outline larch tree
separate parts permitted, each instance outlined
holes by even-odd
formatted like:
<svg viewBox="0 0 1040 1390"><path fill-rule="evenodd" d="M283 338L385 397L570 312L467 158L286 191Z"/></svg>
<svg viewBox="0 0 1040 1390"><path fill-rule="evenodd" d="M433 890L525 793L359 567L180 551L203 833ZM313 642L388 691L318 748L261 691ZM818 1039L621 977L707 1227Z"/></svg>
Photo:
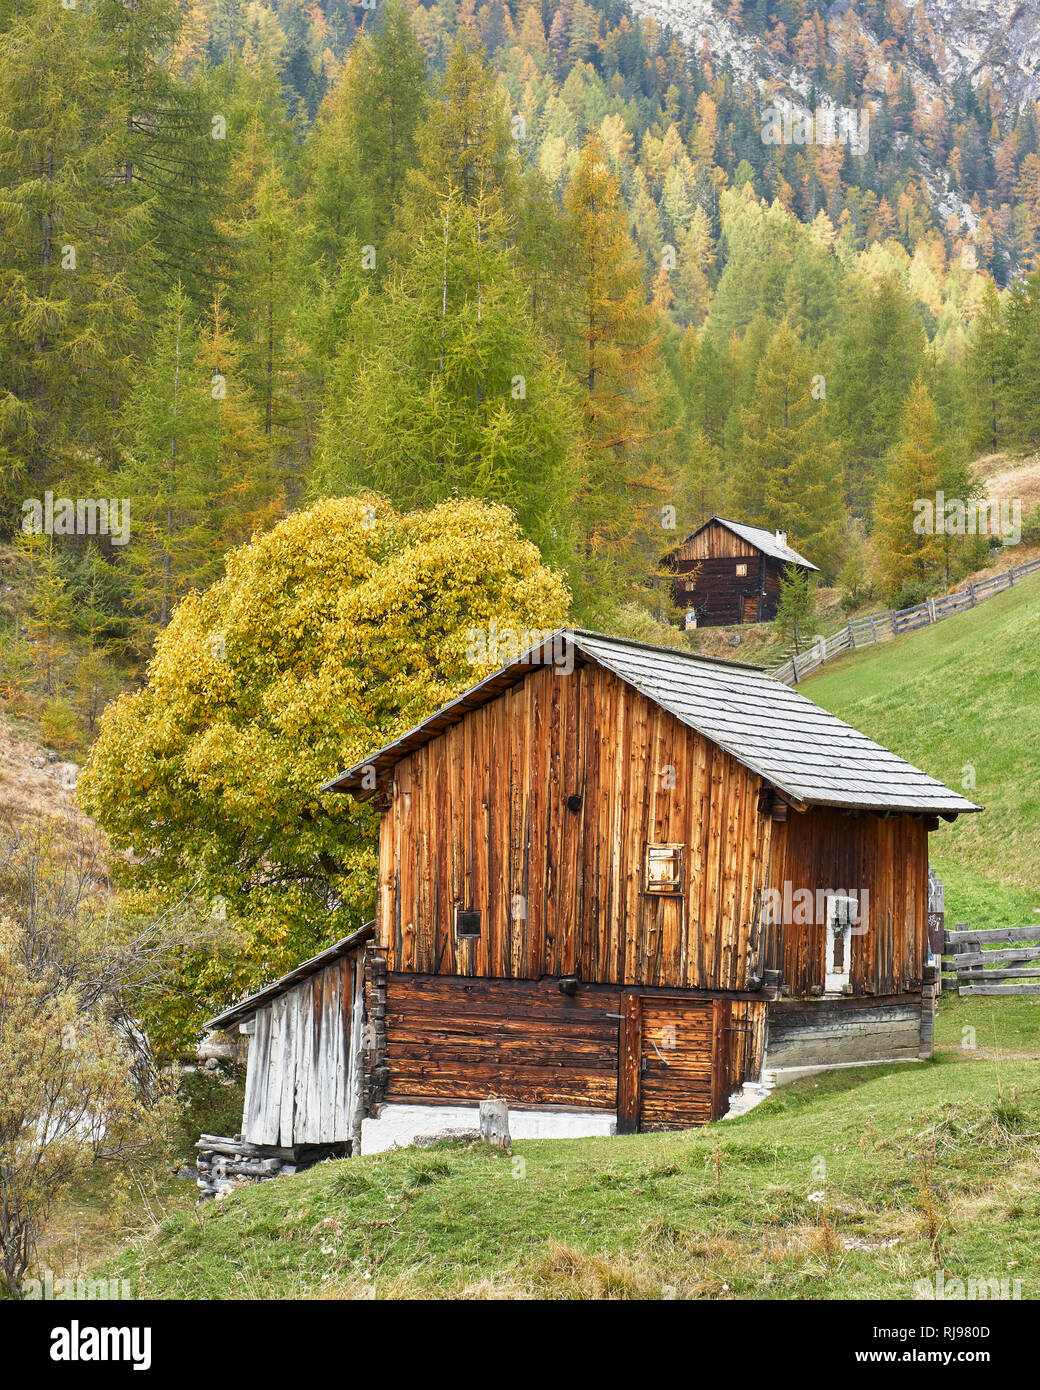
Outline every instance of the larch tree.
<svg viewBox="0 0 1040 1390"><path fill-rule="evenodd" d="M627 229L616 176L611 172L598 136L589 136L564 197L566 260L559 302L560 330L566 344L568 362L581 395L587 455L586 475L576 499L585 565L603 575L625 570L624 554L635 546L641 553L657 529L658 508L674 502L676 481L660 464L661 451L654 448L654 402L651 381L659 344L656 313L648 303L641 267Z"/></svg>
<svg viewBox="0 0 1040 1390"><path fill-rule="evenodd" d="M1004 320L1004 307L995 285L988 284L984 292L981 310L971 327L965 359L965 367L972 410L971 441L975 448L995 453L1002 445L1008 426L1008 395L1013 357L1012 345Z"/></svg>
<svg viewBox="0 0 1040 1390"><path fill-rule="evenodd" d="M243 352L234 335L221 295L217 294L200 328L197 356L198 367L213 402L211 427L217 443L216 468L211 499L216 532L212 573L197 576L196 583L206 583L216 577L223 552L251 538L254 532L271 523L284 508L284 491L268 439L265 413L249 388L242 362Z"/></svg>
<svg viewBox="0 0 1040 1390"><path fill-rule="evenodd" d="M302 213L310 259L333 277L344 254L352 254L355 243L374 246L377 271L381 275L388 262L387 238L406 185L406 173L418 163L416 139L427 96L425 61L404 7L394 2L385 8L379 28L359 38L346 57L336 85L326 98L304 145L304 159L308 177Z"/></svg>
<svg viewBox="0 0 1040 1390"><path fill-rule="evenodd" d="M800 653L807 641L814 620L816 607L815 580L809 571L793 565L788 565L781 576L778 606L774 622L778 634L785 639L792 641L795 653Z"/></svg>
<svg viewBox="0 0 1040 1390"><path fill-rule="evenodd" d="M886 475L877 492L872 533L889 592L896 596L906 584L929 585L944 571L946 547L943 529L944 519L933 514L944 479L944 460L934 402L920 377L913 384L906 401L899 436L890 453ZM931 504L932 516L920 504Z"/></svg>
<svg viewBox="0 0 1040 1390"><path fill-rule="evenodd" d="M127 563L133 577L134 604L140 616L138 646L145 647L150 632L167 624L175 601L188 589L210 556L213 536L210 495L217 475L217 442L213 429L215 404L199 363L197 322L185 292L179 287L169 296L158 324L149 358L142 366L126 410L127 454L117 476L118 494L129 498L132 537L127 549Z"/></svg>
<svg viewBox="0 0 1040 1390"><path fill-rule="evenodd" d="M222 570L224 552L273 520L283 501L264 433L262 409L250 394L239 362L240 354L218 297L206 322L200 323L184 291L178 287L169 297L157 328L151 354L143 365L125 413L126 451L115 482L120 494L129 498L131 535L125 562L131 576L138 650L145 650L154 631L167 625L175 602L191 588L206 587Z"/></svg>
<svg viewBox="0 0 1040 1390"><path fill-rule="evenodd" d="M301 275L298 211L259 119L249 127L241 151L233 162L229 186L229 216L221 223L231 250L232 266L227 307L241 351L243 373L262 409L264 434L273 458L281 470L289 497L299 495L301 460L293 443L303 417L304 351L299 323Z"/></svg>
<svg viewBox="0 0 1040 1390"><path fill-rule="evenodd" d="M878 281L858 284L837 345L836 362L829 396L836 402L836 434L841 439L846 493L851 506L869 507L888 452L898 436L902 422L904 404L913 382L924 373L926 337L921 319L905 288L887 274Z"/></svg>
<svg viewBox="0 0 1040 1390"><path fill-rule="evenodd" d="M470 200L450 189L416 230L413 253L371 307L367 333L346 338L335 364L312 487L320 493L372 489L403 506L426 506L454 495L467 495L509 505L545 557L566 567L570 558L571 504L580 469L580 419L562 364L530 319L516 251L509 244L502 215L493 198Z"/></svg>
<svg viewBox="0 0 1040 1390"><path fill-rule="evenodd" d="M1010 356L1007 366L1007 381L1008 437L1017 447L1035 447L1040 441L1040 408L1036 386L1040 369L1040 268L1011 288L1007 310L1007 350Z"/></svg>
<svg viewBox="0 0 1040 1390"><path fill-rule="evenodd" d="M352 136L359 153L362 195L368 209L369 225L358 230L379 249L384 244L405 188L407 172L418 163L417 136L427 97L425 61L404 6L396 1L385 6L380 24L352 70L353 82L351 94Z"/></svg>
<svg viewBox="0 0 1040 1390"><path fill-rule="evenodd" d="M93 10L85 6L66 10L58 0L29 0L15 12L0 38L0 163L4 167L0 217L4 254L0 275L0 309L6 326L0 356L0 497L24 496L24 479L41 486L58 486L77 477L84 456L113 444L113 426L142 328L142 314L126 270L145 250L149 228L147 214L116 174L124 167L127 144L126 117L119 103L109 101L103 78L109 68Z"/></svg>
<svg viewBox="0 0 1040 1390"><path fill-rule="evenodd" d="M846 513L837 447L828 435L821 377L813 371L809 352L786 319L773 335L759 365L751 405L742 409L743 434L741 467L730 485L734 508L741 517L769 529L787 532L791 544L830 575L839 568Z"/></svg>
<svg viewBox="0 0 1040 1390"><path fill-rule="evenodd" d="M422 223L432 207L450 190L470 205L493 203L509 221L511 233L522 179L519 159L510 131L507 93L486 63L482 47L468 40L456 43L416 134L417 164L408 174L401 229L402 237L410 237L413 223Z"/></svg>

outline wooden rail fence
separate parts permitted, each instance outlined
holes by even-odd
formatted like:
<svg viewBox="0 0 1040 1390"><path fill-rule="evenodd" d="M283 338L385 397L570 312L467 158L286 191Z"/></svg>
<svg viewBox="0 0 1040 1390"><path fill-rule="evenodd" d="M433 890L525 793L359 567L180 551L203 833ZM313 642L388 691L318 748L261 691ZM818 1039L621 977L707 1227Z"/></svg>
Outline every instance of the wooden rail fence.
<svg viewBox="0 0 1040 1390"><path fill-rule="evenodd" d="M917 629L974 606L987 598L1012 586L1021 578L1040 569L1040 557L988 579L969 583L967 589L938 598L929 598L923 603L906 609L889 611L852 620L828 638L818 638L809 649L792 657L769 674L786 684L796 684L807 674L841 653L868 646Z"/></svg>
<svg viewBox="0 0 1040 1390"><path fill-rule="evenodd" d="M1031 927L989 930L973 930L966 924L958 924L957 930L944 932L941 987L945 991L957 990L961 995L1009 995L1040 994L1040 943L1040 923ZM1010 944L1030 942L1034 945Z"/></svg>

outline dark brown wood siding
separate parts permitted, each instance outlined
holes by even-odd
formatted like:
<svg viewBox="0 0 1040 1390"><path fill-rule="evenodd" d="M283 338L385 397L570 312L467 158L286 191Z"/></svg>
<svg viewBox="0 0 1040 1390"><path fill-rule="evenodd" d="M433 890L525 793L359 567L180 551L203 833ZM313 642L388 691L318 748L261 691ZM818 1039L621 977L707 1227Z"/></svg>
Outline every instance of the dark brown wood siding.
<svg viewBox="0 0 1040 1390"><path fill-rule="evenodd" d="M770 621L775 617L784 565L717 522L711 524L677 550L673 558L675 573L673 584L673 600L682 610L695 609L699 627ZM747 575L737 575L737 564L747 564Z"/></svg>
<svg viewBox="0 0 1040 1390"><path fill-rule="evenodd" d="M617 1103L620 990L585 986L572 998L561 993L556 980L487 980L390 972L386 992L388 1100L426 1100L477 1101L493 1096L520 1104L573 1106L613 1111Z"/></svg>
<svg viewBox="0 0 1040 1390"><path fill-rule="evenodd" d="M772 823L758 813L759 777L609 672L587 664L566 675L539 667L517 686L403 760L395 770L394 795L381 827L378 933L390 971L528 979L577 973L584 982L742 990L758 957L757 916ZM642 880L646 842L684 845L684 892L679 896L647 894ZM481 912L479 938L460 938L455 931L455 908ZM567 809L571 796L582 798L578 810Z"/></svg>

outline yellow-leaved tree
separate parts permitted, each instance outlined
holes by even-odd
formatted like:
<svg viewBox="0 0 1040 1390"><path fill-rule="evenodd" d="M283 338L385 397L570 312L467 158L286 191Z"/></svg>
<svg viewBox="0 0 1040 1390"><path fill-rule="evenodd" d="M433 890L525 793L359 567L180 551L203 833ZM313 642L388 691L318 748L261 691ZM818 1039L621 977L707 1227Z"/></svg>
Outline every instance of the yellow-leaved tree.
<svg viewBox="0 0 1040 1390"><path fill-rule="evenodd" d="M464 498L403 515L375 496L322 500L228 555L224 578L181 602L157 643L146 686L110 706L78 791L80 802L125 854L120 870L133 907L172 910L180 903L213 923L208 949L184 952L177 988L159 991L144 1010L152 1043L167 1056L185 1047L206 1016L241 990L262 984L369 919L374 909L376 815L346 797L318 792L322 782L401 733L493 669L473 664L470 630L547 628L564 623L570 596L561 578L545 566L507 508Z"/></svg>

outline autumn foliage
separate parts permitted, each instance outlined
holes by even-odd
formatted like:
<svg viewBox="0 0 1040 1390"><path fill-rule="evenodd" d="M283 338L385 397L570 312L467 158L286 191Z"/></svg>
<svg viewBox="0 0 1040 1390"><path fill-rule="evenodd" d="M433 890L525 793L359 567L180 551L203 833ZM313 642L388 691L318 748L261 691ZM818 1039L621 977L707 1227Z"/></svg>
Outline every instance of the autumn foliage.
<svg viewBox="0 0 1040 1390"><path fill-rule="evenodd" d="M212 923L213 950L190 954L182 966L183 993L155 1000L156 1036L168 1047L185 1041L209 1008L235 991L271 978L370 918L374 902L374 813L350 799L318 791L324 781L411 726L492 669L466 660L469 629L553 627L565 621L569 595L560 578L545 567L507 509L466 499L403 515L375 497L324 500L294 515L229 556L225 578L182 601L158 641L144 690L125 695L106 711L97 744L80 784L80 801L126 856L122 873L136 900L161 906L189 898L197 914Z"/></svg>

